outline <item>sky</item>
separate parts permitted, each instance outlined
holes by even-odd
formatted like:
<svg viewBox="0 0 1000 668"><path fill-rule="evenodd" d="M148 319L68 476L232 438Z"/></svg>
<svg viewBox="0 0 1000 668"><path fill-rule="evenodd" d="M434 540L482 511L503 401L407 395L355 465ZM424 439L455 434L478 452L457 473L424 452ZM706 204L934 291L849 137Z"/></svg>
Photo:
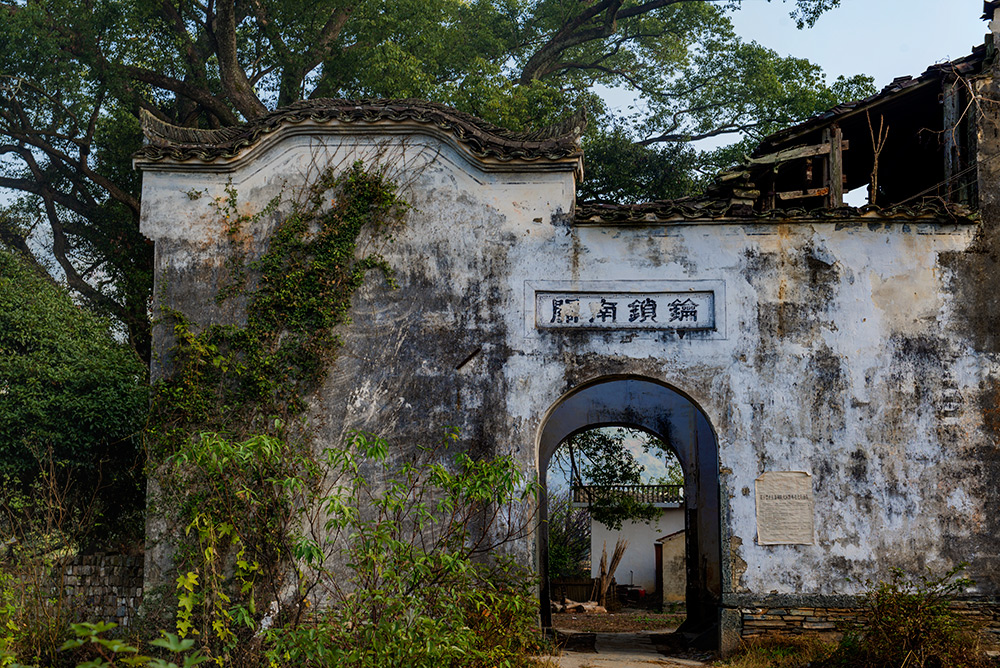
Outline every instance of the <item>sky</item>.
<svg viewBox="0 0 1000 668"><path fill-rule="evenodd" d="M832 81L837 75L868 74L874 77L879 90L898 76L917 76L932 64L955 59L969 54L973 46L983 44L988 22L981 20L983 0L842 0L841 6L824 14L813 28L798 30L789 15L795 4L776 0L743 0L743 8L731 14L737 34L746 39L751 39L784 55L806 58L822 67Z"/></svg>

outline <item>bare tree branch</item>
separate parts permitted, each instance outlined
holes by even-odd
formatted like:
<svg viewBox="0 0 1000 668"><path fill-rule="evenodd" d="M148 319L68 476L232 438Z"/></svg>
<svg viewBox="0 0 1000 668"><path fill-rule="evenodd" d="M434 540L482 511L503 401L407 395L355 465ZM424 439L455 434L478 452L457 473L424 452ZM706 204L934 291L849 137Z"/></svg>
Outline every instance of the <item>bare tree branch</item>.
<svg viewBox="0 0 1000 668"><path fill-rule="evenodd" d="M619 20L640 16L671 5L688 2L723 2L727 0L655 0L631 7L622 8L623 0L600 0L569 20L536 51L523 66L518 82L525 86L535 79L541 79L559 70L557 64L563 53L572 48L590 42L609 37L616 32ZM601 14L605 14L598 25L586 27Z"/></svg>
<svg viewBox="0 0 1000 668"><path fill-rule="evenodd" d="M222 84L228 96L241 114L248 120L262 116L269 111L257 96L245 72L239 63L237 49L237 23L235 5L235 0L219 0L215 25L210 27L217 47Z"/></svg>

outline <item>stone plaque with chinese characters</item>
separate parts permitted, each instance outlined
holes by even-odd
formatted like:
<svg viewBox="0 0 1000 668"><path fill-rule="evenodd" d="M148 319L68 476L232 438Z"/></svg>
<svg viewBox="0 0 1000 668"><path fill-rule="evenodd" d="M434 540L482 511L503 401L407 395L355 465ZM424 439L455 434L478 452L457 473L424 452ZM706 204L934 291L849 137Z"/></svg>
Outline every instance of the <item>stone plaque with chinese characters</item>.
<svg viewBox="0 0 1000 668"><path fill-rule="evenodd" d="M715 301L713 292L618 292L614 293L541 291L535 293L535 319L537 327L543 329L570 328L591 329L712 330L715 326Z"/></svg>
<svg viewBox="0 0 1000 668"><path fill-rule="evenodd" d="M763 473L755 482L757 530L757 541L759 545L814 544L813 497L811 474L799 471L775 471Z"/></svg>

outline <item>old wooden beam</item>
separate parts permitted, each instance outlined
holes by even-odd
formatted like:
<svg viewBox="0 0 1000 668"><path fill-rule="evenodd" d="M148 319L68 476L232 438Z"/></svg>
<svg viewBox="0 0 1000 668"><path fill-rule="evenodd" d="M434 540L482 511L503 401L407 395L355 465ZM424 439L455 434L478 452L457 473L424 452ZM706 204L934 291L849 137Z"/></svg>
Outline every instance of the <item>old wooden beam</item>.
<svg viewBox="0 0 1000 668"><path fill-rule="evenodd" d="M808 146L804 146L787 149L770 154L750 159L750 164L756 164L760 165L775 164L797 159L829 154L831 151L831 145L827 141L822 144ZM849 150L849 141L842 140L840 150Z"/></svg>
<svg viewBox="0 0 1000 668"><path fill-rule="evenodd" d="M844 177L842 145L842 131L838 125L833 125L828 129L824 131L824 139L828 141L831 148L828 160L828 171L829 179L827 184L829 188L827 203L830 208L837 208L843 206L844 184Z"/></svg>
<svg viewBox="0 0 1000 668"><path fill-rule="evenodd" d="M788 200L808 198L810 197L827 196L829 193L829 188L823 187L825 188L798 190L800 191L788 191L775 193L778 198L784 201Z"/></svg>
<svg viewBox="0 0 1000 668"><path fill-rule="evenodd" d="M962 179L957 184L954 177L963 169L963 161L961 153L961 141L959 135L962 116L961 99L961 89L957 81L945 86L943 97L944 161L946 189L943 195L949 201L965 203L968 197L963 186L966 180Z"/></svg>
<svg viewBox="0 0 1000 668"><path fill-rule="evenodd" d="M945 175L946 180L950 180L958 170L957 159L958 144L956 134L959 115L958 90L956 84L946 85L943 96L943 112Z"/></svg>

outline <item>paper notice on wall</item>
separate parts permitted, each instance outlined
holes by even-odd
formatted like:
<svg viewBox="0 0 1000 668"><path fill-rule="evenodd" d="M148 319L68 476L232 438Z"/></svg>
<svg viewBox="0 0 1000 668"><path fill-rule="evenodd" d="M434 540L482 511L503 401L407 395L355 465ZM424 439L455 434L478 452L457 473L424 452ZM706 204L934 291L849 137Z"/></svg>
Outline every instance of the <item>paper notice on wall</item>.
<svg viewBox="0 0 1000 668"><path fill-rule="evenodd" d="M755 482L756 502L757 542L761 545L801 544L814 544L813 497L811 475L805 472L795 471L764 472Z"/></svg>

